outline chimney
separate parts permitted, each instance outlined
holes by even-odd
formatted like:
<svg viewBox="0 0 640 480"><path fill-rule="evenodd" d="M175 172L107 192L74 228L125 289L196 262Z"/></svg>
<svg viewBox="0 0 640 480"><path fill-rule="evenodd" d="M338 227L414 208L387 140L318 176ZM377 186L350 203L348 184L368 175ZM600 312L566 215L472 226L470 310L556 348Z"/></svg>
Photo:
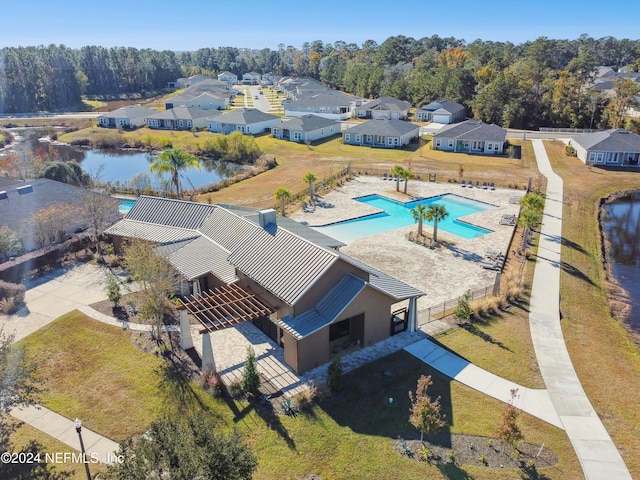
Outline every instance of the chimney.
<svg viewBox="0 0 640 480"><path fill-rule="evenodd" d="M269 224L277 225L276 216L276 209L266 209L258 212L258 223L262 228L266 228Z"/></svg>

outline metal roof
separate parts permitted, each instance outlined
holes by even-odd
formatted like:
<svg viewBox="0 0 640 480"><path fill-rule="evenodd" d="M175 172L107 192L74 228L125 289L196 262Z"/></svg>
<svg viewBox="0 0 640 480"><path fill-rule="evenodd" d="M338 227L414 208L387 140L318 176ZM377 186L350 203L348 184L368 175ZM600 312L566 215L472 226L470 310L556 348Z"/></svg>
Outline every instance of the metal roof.
<svg viewBox="0 0 640 480"><path fill-rule="evenodd" d="M412 123L396 119L374 119L357 125L347 129L342 133L377 135L391 136L395 135L402 136L412 132L418 134L420 127Z"/></svg>
<svg viewBox="0 0 640 480"><path fill-rule="evenodd" d="M446 125L437 132L433 134L433 138L456 139L461 140L494 141L505 141L507 130L494 124L485 124L479 121L473 120L466 120L464 122Z"/></svg>
<svg viewBox="0 0 640 480"><path fill-rule="evenodd" d="M339 253L340 258L345 261L369 273L369 282L370 286L393 298L397 301L404 300L410 298L423 296L425 293L387 274L378 270L373 267L343 253Z"/></svg>
<svg viewBox="0 0 640 480"><path fill-rule="evenodd" d="M367 285L365 281L350 274L346 274L318 303L314 308L295 317L288 316L278 321L278 325L280 326L298 340L310 335L335 321L345 309Z"/></svg>
<svg viewBox="0 0 640 480"><path fill-rule="evenodd" d="M216 207L211 205L180 200L167 199L158 197L143 196L139 197L127 215L127 220L134 220L166 226L194 229L198 228Z"/></svg>
<svg viewBox="0 0 640 480"><path fill-rule="evenodd" d="M229 252L233 251L255 231L261 228L257 225L221 207L217 207L197 230L220 245Z"/></svg>
<svg viewBox="0 0 640 480"><path fill-rule="evenodd" d="M196 238L199 234L193 230L157 224L153 224L125 218L105 230L104 234L132 238L160 243L176 242L177 241Z"/></svg>
<svg viewBox="0 0 640 480"><path fill-rule="evenodd" d="M227 261L229 252L205 237L199 237L178 250L169 255L168 259L174 266L186 279L191 280L207 274L211 273L227 284L233 283L237 280L235 268Z"/></svg>
<svg viewBox="0 0 640 480"><path fill-rule="evenodd" d="M330 251L281 228L270 226L269 230L260 229L229 256L229 260L239 270L288 304L293 305L329 268L338 259L338 253Z"/></svg>

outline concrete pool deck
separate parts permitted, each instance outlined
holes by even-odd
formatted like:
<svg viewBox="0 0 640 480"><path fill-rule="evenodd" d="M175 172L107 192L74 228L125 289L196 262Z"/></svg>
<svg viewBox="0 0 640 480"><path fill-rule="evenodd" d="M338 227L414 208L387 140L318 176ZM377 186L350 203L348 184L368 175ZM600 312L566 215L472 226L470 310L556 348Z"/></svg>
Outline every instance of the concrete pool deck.
<svg viewBox="0 0 640 480"><path fill-rule="evenodd" d="M409 181L407 194L403 194L404 182L400 182L400 192L396 192L396 181L371 176L358 176L322 197L325 202L333 204L331 208L316 207L312 214L301 210L290 215L292 219L314 227L380 212L377 208L359 202L354 198L373 194L377 194L402 202L409 202L415 197L431 197L451 193L467 198L491 204L494 208L462 217L463 221L491 230L489 234L471 239L465 239L438 228L438 239L444 243L439 249L430 249L407 240L405 236L412 231L417 231L417 224L377 234L356 240L339 250L405 282L427 294L418 300L418 309L422 312L445 301L461 295L468 290L474 290L494 286L496 271L484 269L480 264L488 251L495 250L507 253L514 230L513 226L500 225L500 220L504 214L517 215L519 210L517 200L524 195L525 191L504 188L488 189L463 187L456 183L438 183L414 180ZM422 230L432 236L433 228L425 224Z"/></svg>

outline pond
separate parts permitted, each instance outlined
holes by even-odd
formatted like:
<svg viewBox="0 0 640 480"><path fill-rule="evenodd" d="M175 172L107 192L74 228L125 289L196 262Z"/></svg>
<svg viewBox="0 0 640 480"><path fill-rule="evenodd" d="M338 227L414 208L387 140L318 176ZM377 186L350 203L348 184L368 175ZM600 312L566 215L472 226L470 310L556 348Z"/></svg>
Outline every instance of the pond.
<svg viewBox="0 0 640 480"><path fill-rule="evenodd" d="M630 297L631 311L626 323L636 332L640 332L640 191L617 199L605 205L606 214L603 220L603 228L609 242L609 260L612 265L614 274L620 286L626 290Z"/></svg>
<svg viewBox="0 0 640 480"><path fill-rule="evenodd" d="M149 167L154 159L154 154L133 150L93 150L73 147L66 144L53 143L39 139L41 131L31 135L25 134L23 149L29 149L37 154L47 153L63 161L75 161L80 164L84 171L97 178L99 182L125 186L136 174L143 173L148 174L154 189L161 189L162 180L166 180L170 178L169 174L158 175L149 173ZM201 171L191 168L181 172L181 183L183 189L202 187L232 176L241 171L243 167L237 164L201 159Z"/></svg>

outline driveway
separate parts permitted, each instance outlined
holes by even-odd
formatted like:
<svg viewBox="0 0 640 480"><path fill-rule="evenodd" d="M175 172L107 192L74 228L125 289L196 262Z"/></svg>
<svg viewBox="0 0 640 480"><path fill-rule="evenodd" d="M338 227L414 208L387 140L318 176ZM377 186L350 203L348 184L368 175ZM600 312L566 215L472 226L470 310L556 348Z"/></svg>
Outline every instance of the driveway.
<svg viewBox="0 0 640 480"><path fill-rule="evenodd" d="M82 263L54 271L31 281L26 284L25 302L26 306L13 315L0 315L0 327L5 335L15 335L15 341L19 340L49 323L58 317L75 309L106 299L107 269L94 264ZM124 290L130 287L125 284Z"/></svg>

